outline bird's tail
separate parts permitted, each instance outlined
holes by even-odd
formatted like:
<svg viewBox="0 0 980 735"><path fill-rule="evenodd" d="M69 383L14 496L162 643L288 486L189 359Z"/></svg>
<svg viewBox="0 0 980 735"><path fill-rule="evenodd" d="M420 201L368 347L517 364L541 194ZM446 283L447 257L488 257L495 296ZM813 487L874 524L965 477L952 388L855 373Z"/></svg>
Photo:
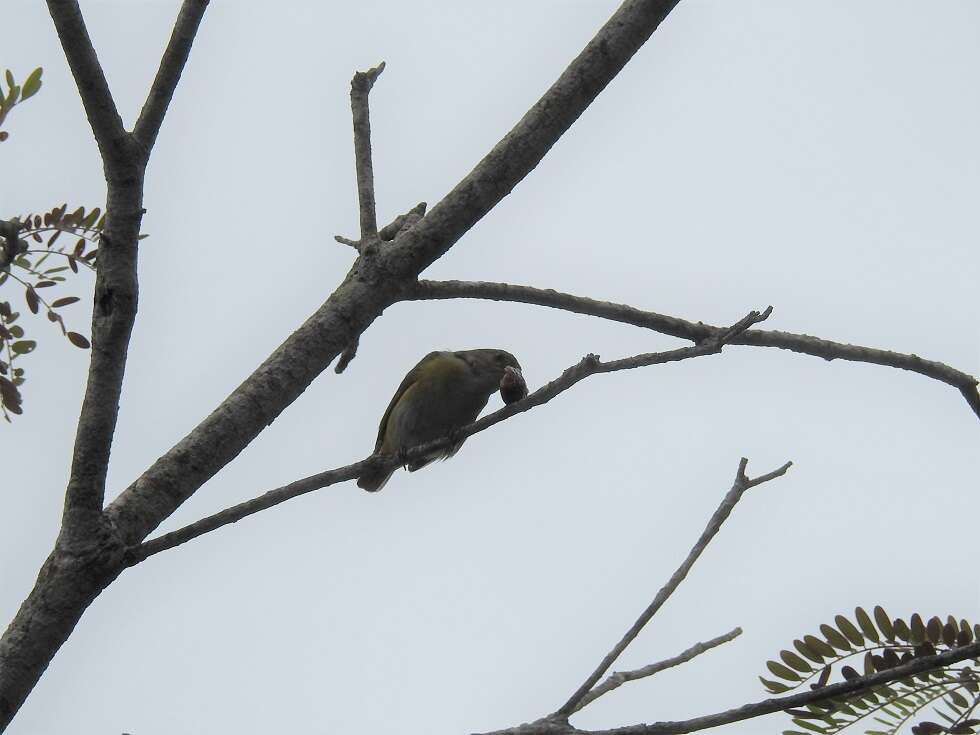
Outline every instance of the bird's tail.
<svg viewBox="0 0 980 735"><path fill-rule="evenodd" d="M357 482L358 487L369 492L376 492L381 490L385 485L397 468L383 468L377 469L368 468L360 477Z"/></svg>

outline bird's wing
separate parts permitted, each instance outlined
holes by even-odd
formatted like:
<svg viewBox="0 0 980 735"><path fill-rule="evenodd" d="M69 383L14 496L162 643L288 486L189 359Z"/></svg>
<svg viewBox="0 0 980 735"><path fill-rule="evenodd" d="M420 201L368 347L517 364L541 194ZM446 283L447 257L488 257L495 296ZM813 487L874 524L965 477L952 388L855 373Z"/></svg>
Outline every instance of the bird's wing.
<svg viewBox="0 0 980 735"><path fill-rule="evenodd" d="M375 449L375 454L381 449L386 433L388 420L394 408L405 393L417 380L421 369L427 362L437 357L440 353L437 351L432 351L420 360L418 364L409 371L397 389L381 419L378 432Z"/></svg>

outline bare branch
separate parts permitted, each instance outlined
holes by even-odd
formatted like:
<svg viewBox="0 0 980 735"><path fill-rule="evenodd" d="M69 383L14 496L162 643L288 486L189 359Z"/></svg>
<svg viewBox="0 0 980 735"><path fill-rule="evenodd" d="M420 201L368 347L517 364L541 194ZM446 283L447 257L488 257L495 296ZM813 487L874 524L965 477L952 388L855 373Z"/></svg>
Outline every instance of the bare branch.
<svg viewBox="0 0 980 735"><path fill-rule="evenodd" d="M130 136L125 130L86 27L77 0L48 0L47 4L81 98L88 119L103 157L107 165L131 160L132 149Z"/></svg>
<svg viewBox="0 0 980 735"><path fill-rule="evenodd" d="M246 517L296 497L324 487L357 478L371 462L370 458L353 464L313 475L267 492L253 499L243 502L193 523L180 529L150 540L133 549L127 556L127 566L132 566L159 552L172 548L220 527L234 523Z"/></svg>
<svg viewBox="0 0 980 735"><path fill-rule="evenodd" d="M791 465L790 461L778 469L762 477L751 479L744 474L748 459L741 458L733 485L711 518L702 534L686 558L623 637L603 659L595 670L575 692L564 705L555 712L555 717L567 717L575 711L603 675L640 632L686 577L690 569L716 534L746 490L764 482L783 475Z"/></svg>
<svg viewBox="0 0 980 735"><path fill-rule="evenodd" d="M367 468L376 469L379 464L393 468L452 442L449 438L443 438L407 450L396 456L374 455L347 466L322 472L270 491L140 545L133 544L128 557L130 566L143 560L149 556L174 547L199 536L306 493L334 484L359 477ZM547 402L585 378L593 374L677 361L719 352L724 344L723 336L719 336L700 345L662 353L654 353L603 363L594 355L587 356L579 363L563 372L562 376L514 404L509 405L459 430L453 440L478 433L512 416ZM724 333L731 338L752 324L766 318L772 307L762 314L753 311Z"/></svg>
<svg viewBox="0 0 980 735"><path fill-rule="evenodd" d="M540 162L555 143L598 96L660 25L680 0L625 0L611 17L545 93L512 129L451 192L438 203L418 225L399 236L394 247L386 250L388 271L393 277L402 274L414 277L448 251L457 240L508 194Z"/></svg>
<svg viewBox="0 0 980 735"><path fill-rule="evenodd" d="M360 241L350 239L340 235L334 235L334 240L341 244L347 245L356 249L360 247Z"/></svg>
<svg viewBox="0 0 980 735"><path fill-rule="evenodd" d="M143 155L147 157L153 146L189 55L209 0L184 0L174 26L172 34L149 92L133 131L133 135L143 148Z"/></svg>
<svg viewBox="0 0 980 735"><path fill-rule="evenodd" d="M351 104L353 121L355 160L360 218L360 239L363 244L377 236L376 210L373 171L369 106L369 93L378 77L384 71L385 63L381 62L378 66L365 72L356 72L351 83Z"/></svg>
<svg viewBox="0 0 980 735"><path fill-rule="evenodd" d="M648 677L666 669L685 663L711 649L728 642L741 635L743 631L739 626L727 633L707 641L697 643L676 656L667 659L635 670L613 673L607 679L590 690L575 707L572 713L577 712L601 696L617 688L626 682Z"/></svg>
<svg viewBox="0 0 980 735"><path fill-rule="evenodd" d="M697 342L717 332L719 327L638 309L627 305L597 300L551 290L503 283L423 280L408 286L404 295L405 300L418 300L464 298L526 303L598 317L649 329L668 335ZM980 396L977 378L939 362L924 359L914 355L830 341L807 335L767 330L750 330L733 340L731 344L772 347L820 357L829 361L835 359L876 364L911 371L947 384L959 390L975 414L980 418Z"/></svg>
<svg viewBox="0 0 980 735"><path fill-rule="evenodd" d="M136 266L136 245L142 213L142 163L132 137L125 131L75 0L49 0L48 6L103 159L108 188L106 225L102 233L92 321L92 350L87 385L77 429L70 476L66 494L60 542L75 547L98 544L104 525L102 513L107 465L118 413L118 406L129 341L136 313L138 289Z"/></svg>
<svg viewBox="0 0 980 735"><path fill-rule="evenodd" d="M627 0L512 131L431 211L413 227L404 231L376 258L361 260L325 303L203 421L140 476L106 510L129 546L140 542L214 474L236 456L304 390L383 310L399 299L399 289L443 254L536 166L550 148L625 65L676 4L678 0Z"/></svg>

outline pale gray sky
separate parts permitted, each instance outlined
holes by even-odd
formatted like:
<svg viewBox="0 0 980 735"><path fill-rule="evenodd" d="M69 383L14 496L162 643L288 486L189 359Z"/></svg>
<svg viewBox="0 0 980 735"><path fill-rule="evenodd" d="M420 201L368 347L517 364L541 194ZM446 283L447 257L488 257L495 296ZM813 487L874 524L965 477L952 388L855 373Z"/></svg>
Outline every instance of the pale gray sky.
<svg viewBox="0 0 980 735"><path fill-rule="evenodd" d="M917 375L757 348L732 348L721 356L591 379L558 400L473 438L453 461L396 477L375 497L349 483L306 496L161 555L126 573L90 608L9 730L16 735L300 732L457 735L525 722L559 707L624 631L685 554L729 485L741 455L755 475L794 459L788 477L750 492L679 591L617 665L639 667L741 624L744 636L686 666L622 688L579 714L575 722L594 728L697 715L760 699L765 659L854 605L977 618L978 421L955 390ZM917 354L978 374L980 131L980 4L971 2L685 1L529 177L426 275L547 286L713 323L732 323L751 309L774 305L769 327ZM330 294L353 255L331 236L356 234L356 211L348 85L353 70L388 62L371 99L379 220L442 197L535 101L616 7L598 2L212 3L154 151L147 182L140 304L109 480L113 496L199 421ZM394 306L362 337L360 354L342 377L326 371L268 430L173 517L167 530L298 477L363 458L372 448L378 419L402 374L434 348L505 347L519 356L532 389L591 351L610 358L675 346L674 340L632 328L522 305L446 302ZM26 360L25 416L2 430L4 476L0 536L0 616L5 624L27 592L56 532L87 359L38 319L41 347ZM96 147L43 3L6 2L3 65L22 75L44 65L43 92L10 117L0 187L3 216L62 203L102 204L104 185ZM131 125L160 57L178 2L82 3L89 27L123 117ZM728 728L733 733L779 733L789 718L777 715ZM89 297L91 280L81 276L73 293ZM69 309L88 332L82 303Z"/></svg>

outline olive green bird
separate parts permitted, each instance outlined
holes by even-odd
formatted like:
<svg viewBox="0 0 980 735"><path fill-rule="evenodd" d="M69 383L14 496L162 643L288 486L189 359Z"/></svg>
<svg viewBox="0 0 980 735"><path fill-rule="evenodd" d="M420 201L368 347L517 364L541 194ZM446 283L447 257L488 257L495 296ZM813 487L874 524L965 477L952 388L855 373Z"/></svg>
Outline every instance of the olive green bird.
<svg viewBox="0 0 980 735"><path fill-rule="evenodd" d="M380 422L374 454L396 455L407 449L442 437L451 436L454 431L474 421L486 405L491 395L500 389L502 380L508 369L520 371L520 364L510 352L498 349L476 349L463 351L438 351L429 353L406 375L389 404ZM463 438L446 447L409 461L405 466L412 473L436 460L453 456L465 442ZM358 486L370 492L381 490L396 468L366 470L358 480Z"/></svg>

